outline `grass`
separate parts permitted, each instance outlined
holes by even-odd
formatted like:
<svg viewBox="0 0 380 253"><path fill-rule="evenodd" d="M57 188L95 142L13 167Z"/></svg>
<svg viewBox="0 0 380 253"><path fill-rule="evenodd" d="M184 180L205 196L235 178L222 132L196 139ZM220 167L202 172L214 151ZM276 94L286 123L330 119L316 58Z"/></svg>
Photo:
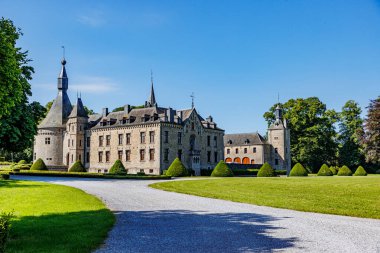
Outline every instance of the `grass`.
<svg viewBox="0 0 380 253"><path fill-rule="evenodd" d="M20 181L10 180L0 180L0 211L11 212L12 210L15 217L12 221L12 226L10 236L6 252L50 252L90 252L98 247L105 239L109 230L114 225L114 216L99 199L80 190L70 187L39 182Z"/></svg>
<svg viewBox="0 0 380 253"><path fill-rule="evenodd" d="M380 176L374 175L365 177L318 177L296 178L231 178L199 180L179 181L150 184L151 187L158 189L200 196L258 205L312 212L380 219Z"/></svg>

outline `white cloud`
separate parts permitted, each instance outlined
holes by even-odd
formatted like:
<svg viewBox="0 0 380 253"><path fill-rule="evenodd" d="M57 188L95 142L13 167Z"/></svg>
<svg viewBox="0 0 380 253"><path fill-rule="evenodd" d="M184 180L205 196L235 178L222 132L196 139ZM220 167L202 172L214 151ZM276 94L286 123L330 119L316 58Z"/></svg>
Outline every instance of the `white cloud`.
<svg viewBox="0 0 380 253"><path fill-rule="evenodd" d="M69 85L69 89L73 90L73 91L77 90L84 93L99 93L110 92L115 91L119 89L119 85L117 83L110 79L106 77L82 77L79 82L74 83L76 84Z"/></svg>
<svg viewBox="0 0 380 253"><path fill-rule="evenodd" d="M98 10L91 10L90 12L84 13L78 15L77 19L80 23L93 27L99 27L105 24L106 22L106 20L102 11Z"/></svg>

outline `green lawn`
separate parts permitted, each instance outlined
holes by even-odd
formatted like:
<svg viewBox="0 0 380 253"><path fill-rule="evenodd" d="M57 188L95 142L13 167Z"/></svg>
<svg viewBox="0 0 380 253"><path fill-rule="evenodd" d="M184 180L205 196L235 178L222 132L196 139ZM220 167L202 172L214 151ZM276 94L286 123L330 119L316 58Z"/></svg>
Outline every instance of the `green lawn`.
<svg viewBox="0 0 380 253"><path fill-rule="evenodd" d="M15 218L12 222L10 237L6 252L36 252L40 253L45 252L90 252L101 244L106 237L109 230L114 225L114 216L99 199L80 190L70 187L38 182L8 180L6 181L0 180L0 211L4 211L8 212L13 210Z"/></svg>
<svg viewBox="0 0 380 253"><path fill-rule="evenodd" d="M297 210L302 211L324 213L380 219L380 176L375 175L364 177L322 177L288 178L284 177L276 178L229 178L177 181L151 184L153 188L200 196L234 201L252 204Z"/></svg>

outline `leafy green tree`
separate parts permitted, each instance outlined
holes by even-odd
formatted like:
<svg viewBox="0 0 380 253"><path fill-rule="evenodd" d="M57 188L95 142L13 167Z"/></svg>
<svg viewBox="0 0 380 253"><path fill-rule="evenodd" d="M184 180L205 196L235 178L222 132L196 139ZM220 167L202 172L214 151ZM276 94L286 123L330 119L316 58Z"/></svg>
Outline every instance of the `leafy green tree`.
<svg viewBox="0 0 380 253"><path fill-rule="evenodd" d="M380 166L380 95L377 99L371 100L369 106L366 108L368 109L367 116L364 123L364 130L361 135L361 143L363 144L366 162L374 164L376 166Z"/></svg>
<svg viewBox="0 0 380 253"><path fill-rule="evenodd" d="M363 121L360 116L362 111L358 104L354 100L350 100L343 106L342 111L339 115L339 133L338 137L339 149L338 156L339 164L341 165L345 164L350 167L354 167L364 162L364 156L361 148L359 139L360 135L363 131Z"/></svg>
<svg viewBox="0 0 380 253"><path fill-rule="evenodd" d="M320 101L316 96L304 99L301 98L289 100L281 106L284 112L284 118L287 120L288 126L291 130L291 135L290 139L291 145L292 163L302 163L310 170L316 172L324 162L333 163L335 160L337 149L337 145L335 140L336 136L336 131L334 125L338 119L338 114L333 110L327 110L325 104ZM270 108L270 110L263 115L269 125L273 123L275 119L274 113L277 103Z"/></svg>

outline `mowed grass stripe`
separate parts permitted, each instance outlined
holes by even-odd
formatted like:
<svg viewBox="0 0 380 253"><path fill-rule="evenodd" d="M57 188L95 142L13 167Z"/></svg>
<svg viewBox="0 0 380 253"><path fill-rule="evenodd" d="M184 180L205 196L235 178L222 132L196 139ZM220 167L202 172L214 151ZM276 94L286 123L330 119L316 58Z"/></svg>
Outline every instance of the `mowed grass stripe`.
<svg viewBox="0 0 380 253"><path fill-rule="evenodd" d="M151 184L151 187L158 189L200 196L258 205L282 208L302 211L322 213L380 219L380 176L354 177L335 177L322 177L288 178L284 177L276 178L229 178L177 181Z"/></svg>
<svg viewBox="0 0 380 253"><path fill-rule="evenodd" d="M6 252L90 252L95 249L103 242L114 223L114 216L99 199L78 189L70 187L39 182L21 181L9 180L11 181L0 181L0 210L8 212L13 211L15 218L12 222L12 226L10 236L10 240Z"/></svg>

